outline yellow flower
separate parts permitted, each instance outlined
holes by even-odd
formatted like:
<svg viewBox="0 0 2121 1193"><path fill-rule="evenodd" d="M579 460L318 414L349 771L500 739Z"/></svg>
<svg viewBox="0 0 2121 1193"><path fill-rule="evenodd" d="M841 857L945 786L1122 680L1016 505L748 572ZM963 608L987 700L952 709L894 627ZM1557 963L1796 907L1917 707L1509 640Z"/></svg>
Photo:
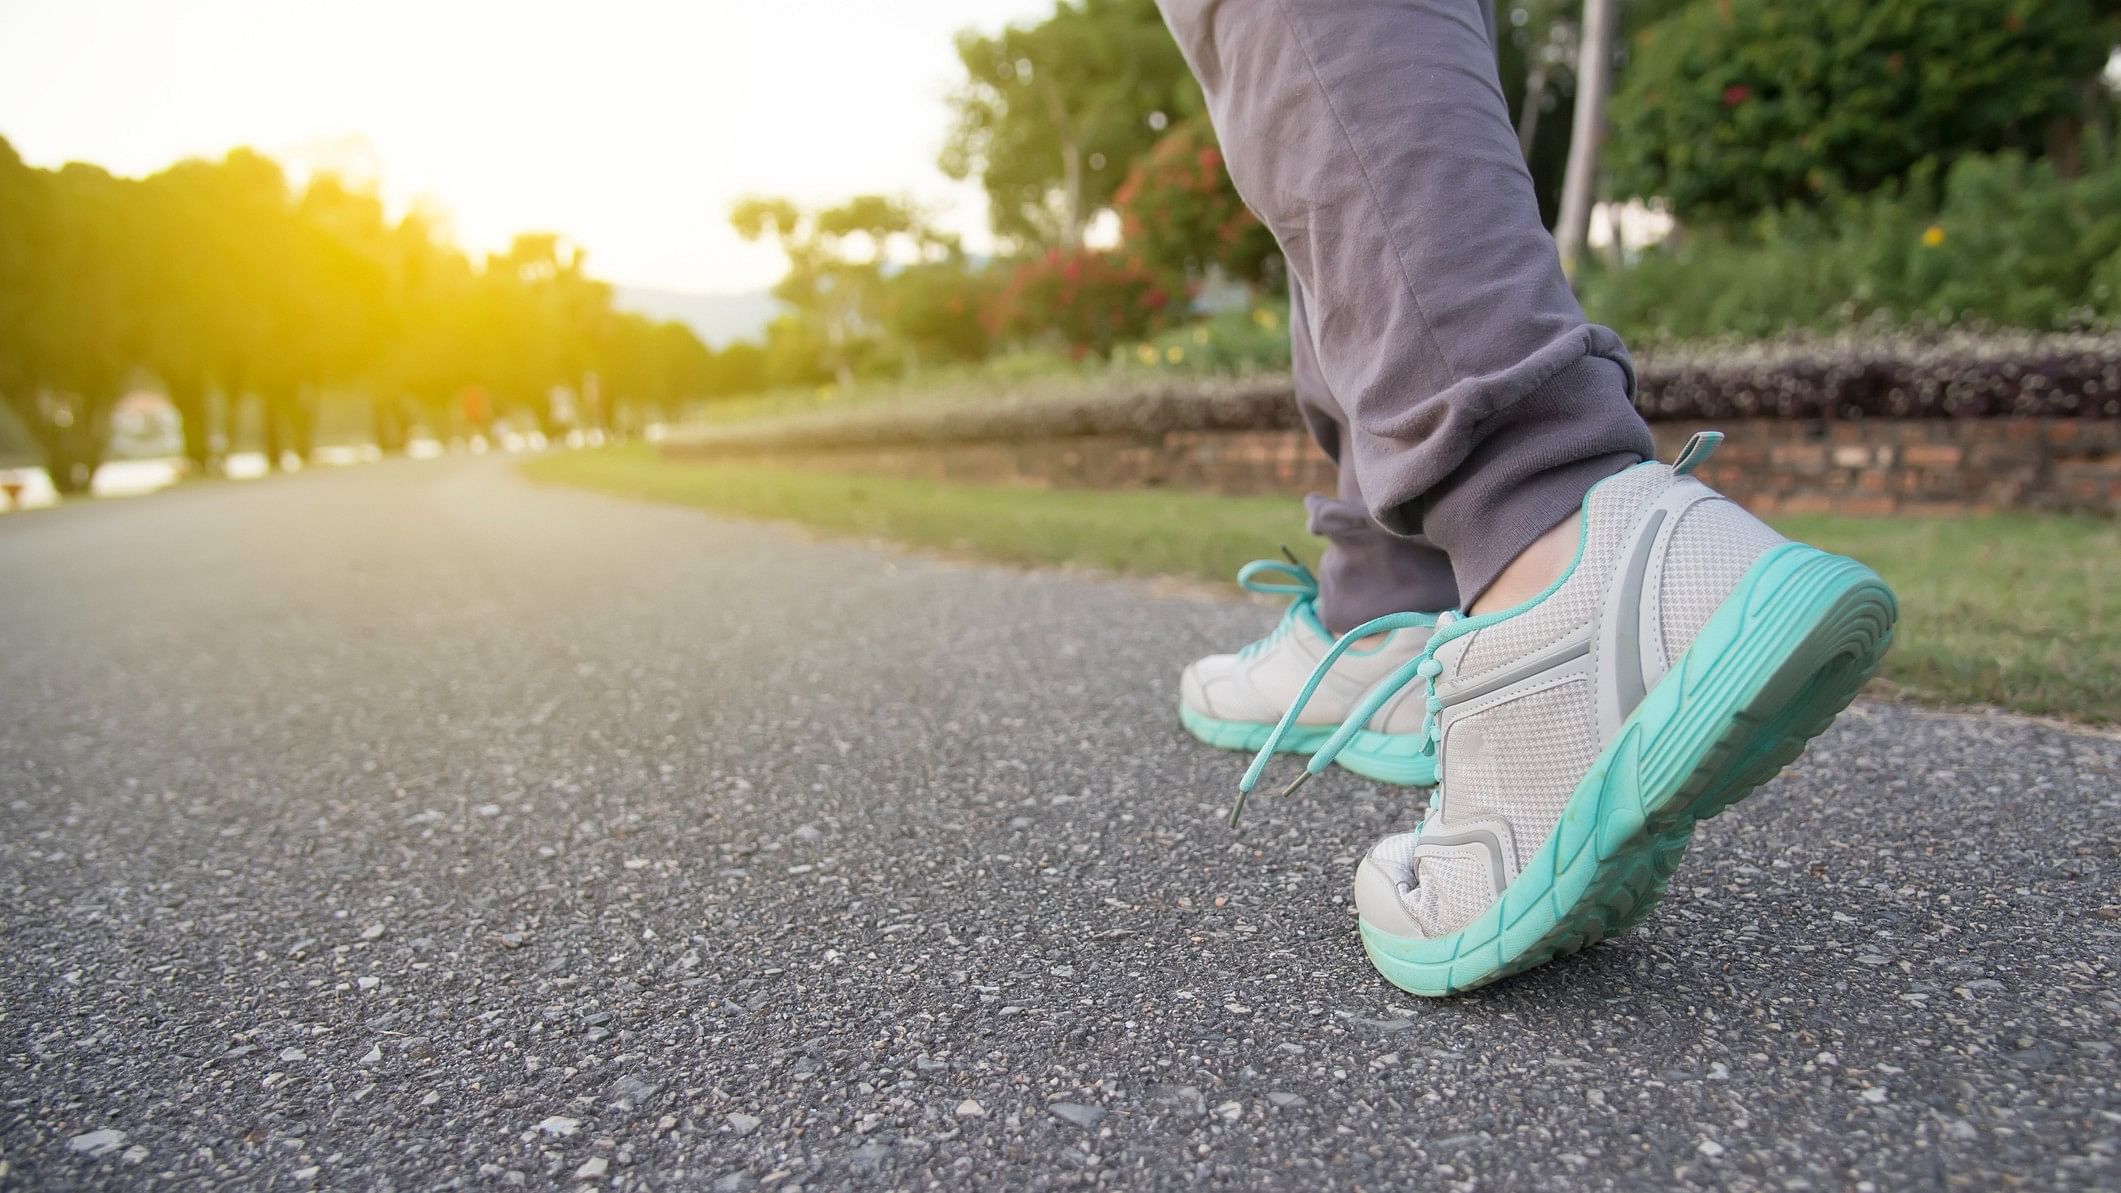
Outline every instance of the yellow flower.
<svg viewBox="0 0 2121 1193"><path fill-rule="evenodd" d="M1198 345L1206 345L1209 341L1209 334L1206 328L1197 328L1193 333L1192 338L1194 343Z"/></svg>
<svg viewBox="0 0 2121 1193"><path fill-rule="evenodd" d="M1252 317L1256 325L1265 330L1272 331L1278 327L1279 319L1275 311L1268 308L1259 308L1254 311Z"/></svg>
<svg viewBox="0 0 2121 1193"><path fill-rule="evenodd" d="M1143 365L1155 365L1159 359L1158 352L1152 344L1142 343L1137 347L1137 356Z"/></svg>
<svg viewBox="0 0 2121 1193"><path fill-rule="evenodd" d="M1174 364L1182 362L1185 354L1182 346L1172 345L1165 350L1165 358L1167 362Z"/></svg>
<svg viewBox="0 0 2121 1193"><path fill-rule="evenodd" d="M1922 243L1927 247L1934 248L1940 246L1946 238L1945 233L1941 226L1934 224L1925 229L1922 235Z"/></svg>

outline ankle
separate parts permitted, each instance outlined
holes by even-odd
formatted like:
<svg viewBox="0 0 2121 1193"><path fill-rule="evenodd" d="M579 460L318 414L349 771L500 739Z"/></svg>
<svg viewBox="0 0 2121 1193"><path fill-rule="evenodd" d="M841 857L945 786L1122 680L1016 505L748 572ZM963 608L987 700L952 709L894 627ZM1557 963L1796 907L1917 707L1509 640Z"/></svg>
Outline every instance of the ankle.
<svg viewBox="0 0 2121 1193"><path fill-rule="evenodd" d="M1559 578L1575 557L1579 539L1579 520L1573 513L1530 544L1499 573L1467 610L1471 616L1510 608L1536 597Z"/></svg>

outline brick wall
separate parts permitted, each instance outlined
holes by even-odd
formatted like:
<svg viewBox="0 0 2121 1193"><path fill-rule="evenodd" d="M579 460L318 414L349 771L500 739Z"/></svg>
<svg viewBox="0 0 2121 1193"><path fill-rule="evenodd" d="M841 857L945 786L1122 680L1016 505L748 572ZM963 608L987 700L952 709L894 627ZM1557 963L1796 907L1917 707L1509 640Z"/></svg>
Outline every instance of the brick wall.
<svg viewBox="0 0 2121 1193"><path fill-rule="evenodd" d="M2016 508L2121 514L2121 420L2065 418L1995 418L1987 419L1752 420L1653 423L1661 458L1671 459L1693 431L1713 426L1730 437L1702 474L1708 482L1762 512L1951 513ZM665 449L671 456L762 461L784 466L878 473L974 483L1097 488L1179 487L1242 495L1332 491L1333 469L1301 430L1178 430L853 445L674 444Z"/></svg>

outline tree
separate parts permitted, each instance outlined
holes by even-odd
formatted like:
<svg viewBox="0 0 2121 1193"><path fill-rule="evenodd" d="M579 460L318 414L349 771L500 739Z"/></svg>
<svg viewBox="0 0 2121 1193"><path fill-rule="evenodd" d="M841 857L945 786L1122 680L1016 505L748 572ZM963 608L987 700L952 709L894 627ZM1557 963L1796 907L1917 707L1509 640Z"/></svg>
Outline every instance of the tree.
<svg viewBox="0 0 2121 1193"><path fill-rule="evenodd" d="M1271 286L1279 282L1280 253L1272 235L1242 202L1230 180L1212 127L1204 115L1191 118L1169 132L1135 163L1113 199L1127 248L1147 263L1179 278L1200 279L1213 268L1252 285Z"/></svg>
<svg viewBox="0 0 2121 1193"><path fill-rule="evenodd" d="M1612 170L1619 193L1665 198L1677 215L1741 216L1839 193L1861 193L1902 177L1919 162L2011 148L2039 154L2086 111L2086 96L2117 38L2111 0L1882 0L1860 5L1831 0L1716 0L1695 3L1637 33L1631 61L1614 106Z"/></svg>
<svg viewBox="0 0 2121 1193"><path fill-rule="evenodd" d="M995 232L1031 245L1077 245L1091 219L1108 204L1130 167L1170 125L1204 109L1199 89L1151 0L1061 0L1052 16L1035 25L1010 27L991 37L968 32L959 36L957 49L968 79L951 100L953 121L940 166L955 179L978 178L989 198Z"/></svg>
<svg viewBox="0 0 2121 1193"><path fill-rule="evenodd" d="M36 441L57 490L85 492L106 450L112 408L135 379L160 378L182 418L187 458L202 472L213 464L212 394L220 392L229 445L245 408L260 409L268 461L307 457L314 448L322 395L369 397L378 444L402 448L416 416L444 428L454 399L474 391L494 394L505 409L530 411L548 431L560 425L551 397L564 386L581 396L587 420L613 426L612 406L596 402L600 372L623 382L615 398L659 410L722 386L755 386L762 371L758 349L737 356L725 381L705 347L684 327L635 323L613 311L609 286L587 275L583 253L554 234L525 235L477 269L417 211L393 222L374 193L321 175L295 193L273 161L243 149L219 161L185 161L137 182L79 163L54 171L31 168L0 139L0 398ZM823 226L841 243L905 235L903 212L879 201L834 208Z"/></svg>
<svg viewBox="0 0 2121 1193"><path fill-rule="evenodd" d="M592 361L593 347L611 316L609 286L586 275L584 252L555 233L517 235L506 253L491 255L471 294L474 370L501 410L527 411L548 435L560 429L552 401L555 388L582 389Z"/></svg>
<svg viewBox="0 0 2121 1193"><path fill-rule="evenodd" d="M1612 71L1611 50L1617 0L1584 0L1580 33L1575 97L1569 153L1556 229L1557 248L1564 272L1573 277L1579 254L1586 243L1602 147L1605 137L1605 112Z"/></svg>
<svg viewBox="0 0 2121 1193"><path fill-rule="evenodd" d="M33 320L40 297L47 290L44 277L50 266L46 258L53 216L45 175L24 163L8 141L0 137L0 396L28 429L36 415L36 398L41 369L38 330Z"/></svg>
<svg viewBox="0 0 2121 1193"><path fill-rule="evenodd" d="M773 240L789 262L788 271L772 292L811 326L802 336L786 329L780 342L784 348L802 340L816 340L820 364L843 388L854 385L856 361L870 349L865 339L880 326L886 266L894 248L917 261L938 261L959 254L955 242L930 228L920 212L909 203L876 195L861 195L831 207L805 212L787 199L754 197L740 200L730 212L731 225L745 240Z"/></svg>
<svg viewBox="0 0 2121 1193"><path fill-rule="evenodd" d="M1572 124L1581 51L1581 0L1497 0L1498 73L1534 186L1542 221L1552 228L1558 221L1561 193L1572 141ZM1693 0L1627 0L1618 12L1619 31L1608 57L1615 74L1625 68L1625 33L1651 24Z"/></svg>
<svg viewBox="0 0 2121 1193"><path fill-rule="evenodd" d="M148 239L143 264L148 293L146 366L161 380L180 421L185 457L195 473L206 473L216 465L209 394L224 381L228 362L222 358L240 320L245 299L242 282L229 264L238 258L241 229L227 217L241 206L231 191L242 183L243 173L225 164L193 160L180 163L142 182L148 213Z"/></svg>
<svg viewBox="0 0 2121 1193"><path fill-rule="evenodd" d="M26 285L26 301L14 300L22 322L9 334L11 363L0 365L0 383L8 384L7 402L38 444L54 488L62 494L87 493L107 451L110 416L143 353L144 288L132 257L141 238L141 206L127 184L96 167L75 162L54 173L32 172L26 181L10 148L14 183L2 184L18 193L5 202L23 215L24 223L7 231L18 242L1 255L27 266L13 281Z"/></svg>
<svg viewBox="0 0 2121 1193"><path fill-rule="evenodd" d="M878 313L880 325L905 354L906 371L913 372L924 364L975 361L986 357L991 339L981 316L995 298L993 271L975 268L959 253L940 260L916 262L884 277Z"/></svg>
<svg viewBox="0 0 2121 1193"><path fill-rule="evenodd" d="M475 315L480 283L469 259L438 235L429 219L416 212L407 215L391 233L390 251L394 259L395 293L393 331L375 361L371 378L379 447L386 451L402 450L409 440L411 423L422 420L435 434L444 434L456 416L455 399L478 382Z"/></svg>
<svg viewBox="0 0 2121 1193"><path fill-rule="evenodd" d="M706 379L705 393L709 396L729 396L755 392L767 386L767 369L766 350L761 345L747 341L737 341L712 354Z"/></svg>
<svg viewBox="0 0 2121 1193"><path fill-rule="evenodd" d="M607 430L638 429L652 420L670 420L683 400L705 396L712 386L713 355L689 328L677 322L659 322L637 314L621 313L608 323L606 341L600 354L598 376L605 395L600 424Z"/></svg>

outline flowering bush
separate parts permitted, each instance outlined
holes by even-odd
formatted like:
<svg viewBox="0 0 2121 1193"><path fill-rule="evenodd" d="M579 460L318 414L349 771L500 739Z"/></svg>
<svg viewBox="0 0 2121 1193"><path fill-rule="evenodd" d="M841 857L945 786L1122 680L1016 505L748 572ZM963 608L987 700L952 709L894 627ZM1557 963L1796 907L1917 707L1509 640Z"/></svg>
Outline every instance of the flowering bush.
<svg viewBox="0 0 2121 1193"><path fill-rule="evenodd" d="M988 313L996 333L1029 340L1056 339L1075 357L1104 356L1121 340L1138 339L1166 323L1174 306L1171 286L1137 259L1103 251L1055 249L1017 265Z"/></svg>
<svg viewBox="0 0 2121 1193"><path fill-rule="evenodd" d="M1972 322L2041 330L2067 330L2121 319L2121 168L2109 163L2065 181L2046 163L2008 155L1962 158L1940 178L1925 166L1904 183L1814 208L1793 207L1739 228L1694 227L1673 243L1650 250L1627 269L1590 268L1577 280L1586 310L1636 343L1731 336L1770 337L1800 328L1951 326Z"/></svg>
<svg viewBox="0 0 2121 1193"><path fill-rule="evenodd" d="M1113 198L1126 245L1151 264L1178 275L1198 278L1215 265L1237 280L1258 284L1277 283L1280 257L1271 234L1244 205L1230 181L1211 124L1203 117L1196 117L1175 127L1135 163Z"/></svg>
<svg viewBox="0 0 2121 1193"><path fill-rule="evenodd" d="M1865 191L1900 177L1924 160L2042 144L2056 127L2085 116L2116 35L2108 0L1868 0L1719 0L1687 5L1638 33L1614 103L1610 167L1618 194L1663 196L1682 219L1702 213L1742 215L1838 193Z"/></svg>

